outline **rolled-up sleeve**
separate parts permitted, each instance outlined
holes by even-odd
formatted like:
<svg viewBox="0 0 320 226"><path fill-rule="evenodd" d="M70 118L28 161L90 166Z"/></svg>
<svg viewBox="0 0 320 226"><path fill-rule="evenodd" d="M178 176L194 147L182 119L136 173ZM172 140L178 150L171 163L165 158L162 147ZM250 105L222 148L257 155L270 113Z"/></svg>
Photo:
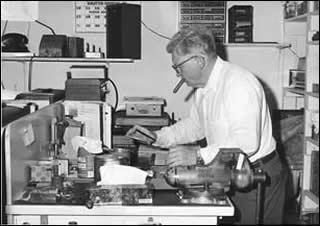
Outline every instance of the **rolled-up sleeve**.
<svg viewBox="0 0 320 226"><path fill-rule="evenodd" d="M193 142L201 139L205 136L199 119L199 115L197 111L195 103L193 103L191 107L190 114L188 118L183 119L179 121L175 124L168 127L164 127L160 130L156 132L157 136L157 140L154 145L163 147L168 148L180 144L184 144Z"/></svg>

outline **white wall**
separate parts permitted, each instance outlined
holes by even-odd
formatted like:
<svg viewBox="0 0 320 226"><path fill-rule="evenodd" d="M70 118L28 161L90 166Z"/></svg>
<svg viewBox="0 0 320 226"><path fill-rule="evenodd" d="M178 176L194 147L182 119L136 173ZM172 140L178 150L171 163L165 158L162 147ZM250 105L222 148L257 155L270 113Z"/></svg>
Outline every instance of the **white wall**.
<svg viewBox="0 0 320 226"><path fill-rule="evenodd" d="M117 84L120 94L120 100L125 96L160 96L166 98L168 104L166 108L167 112L175 112L177 118L185 117L188 113L189 103L184 102L185 97L191 89L184 85L177 94L172 94L172 89L178 81L171 67L171 57L164 51L168 40L159 37L142 27L142 59L131 63L112 64L109 73L110 78ZM273 47L248 47L250 48L228 46L226 49L228 60L246 67L253 71L261 80L265 82L275 97L277 103L281 100L281 84L279 76L279 51ZM74 32L74 1L41 1L39 7L39 20L53 27L56 33L84 37L86 41L97 46L101 46L103 51L105 50L105 34L80 34ZM228 7L237 4L245 5L249 4L254 7L254 41L267 41L282 42L282 7L280 1L244 1L238 2L232 1L227 3ZM150 27L163 35L171 37L177 31L178 15L178 1L142 1L142 20ZM33 63L32 88L64 88L66 72L71 64L51 63ZM17 23L9 22L6 32L20 32L28 35L30 41L29 48L32 52L38 53L38 48L42 34L50 34L49 30L36 23L30 23L29 32L27 23ZM19 63L3 62L1 76L7 88L23 89L23 65ZM1 21L1 29L3 29L3 21Z"/></svg>

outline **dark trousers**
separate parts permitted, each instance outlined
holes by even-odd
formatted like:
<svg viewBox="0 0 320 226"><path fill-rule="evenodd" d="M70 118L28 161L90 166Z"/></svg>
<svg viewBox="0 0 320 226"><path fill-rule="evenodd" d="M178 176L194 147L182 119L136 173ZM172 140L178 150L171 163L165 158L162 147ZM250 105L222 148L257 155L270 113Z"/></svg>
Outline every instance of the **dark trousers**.
<svg viewBox="0 0 320 226"><path fill-rule="evenodd" d="M286 194L285 194L288 177L288 170L282 162L277 154L274 158L259 167L267 174L267 180L262 187L262 203L260 211L261 215L260 223L270 225L268 224L278 225L283 223L284 207ZM235 191L230 197L235 207L235 216L229 219L225 219L222 223L248 225L252 225L257 224L256 220L257 202L257 188L253 189L248 192L243 192Z"/></svg>

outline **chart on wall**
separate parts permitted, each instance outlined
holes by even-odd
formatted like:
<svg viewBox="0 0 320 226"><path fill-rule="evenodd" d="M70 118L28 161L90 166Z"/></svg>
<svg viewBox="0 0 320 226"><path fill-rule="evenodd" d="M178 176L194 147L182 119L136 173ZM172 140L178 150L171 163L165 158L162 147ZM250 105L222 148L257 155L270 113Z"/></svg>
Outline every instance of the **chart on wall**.
<svg viewBox="0 0 320 226"><path fill-rule="evenodd" d="M106 7L109 5L123 3L140 4L140 1L75 1L75 7L74 5L75 11L75 32L80 33L106 33Z"/></svg>
<svg viewBox="0 0 320 226"><path fill-rule="evenodd" d="M205 27L213 30L217 40L225 44L226 30L226 1L179 1L179 27Z"/></svg>

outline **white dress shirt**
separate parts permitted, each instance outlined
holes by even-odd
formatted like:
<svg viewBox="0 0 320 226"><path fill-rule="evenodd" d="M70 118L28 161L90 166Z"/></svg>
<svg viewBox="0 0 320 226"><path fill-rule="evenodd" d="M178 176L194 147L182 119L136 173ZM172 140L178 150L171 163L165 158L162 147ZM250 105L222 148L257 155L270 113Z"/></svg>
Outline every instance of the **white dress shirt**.
<svg viewBox="0 0 320 226"><path fill-rule="evenodd" d="M200 149L200 153L206 165L214 159L220 148L239 148L247 154L251 162L263 157L275 150L275 141L272 135L272 125L268 106L267 105L264 91L260 83L252 73L241 67L222 60L218 57L211 74L205 87L197 89L193 98L189 117L181 120L171 126L163 128L156 132L157 136L157 140L155 144L165 147L172 147L179 144L189 143L206 138L208 146Z"/></svg>

